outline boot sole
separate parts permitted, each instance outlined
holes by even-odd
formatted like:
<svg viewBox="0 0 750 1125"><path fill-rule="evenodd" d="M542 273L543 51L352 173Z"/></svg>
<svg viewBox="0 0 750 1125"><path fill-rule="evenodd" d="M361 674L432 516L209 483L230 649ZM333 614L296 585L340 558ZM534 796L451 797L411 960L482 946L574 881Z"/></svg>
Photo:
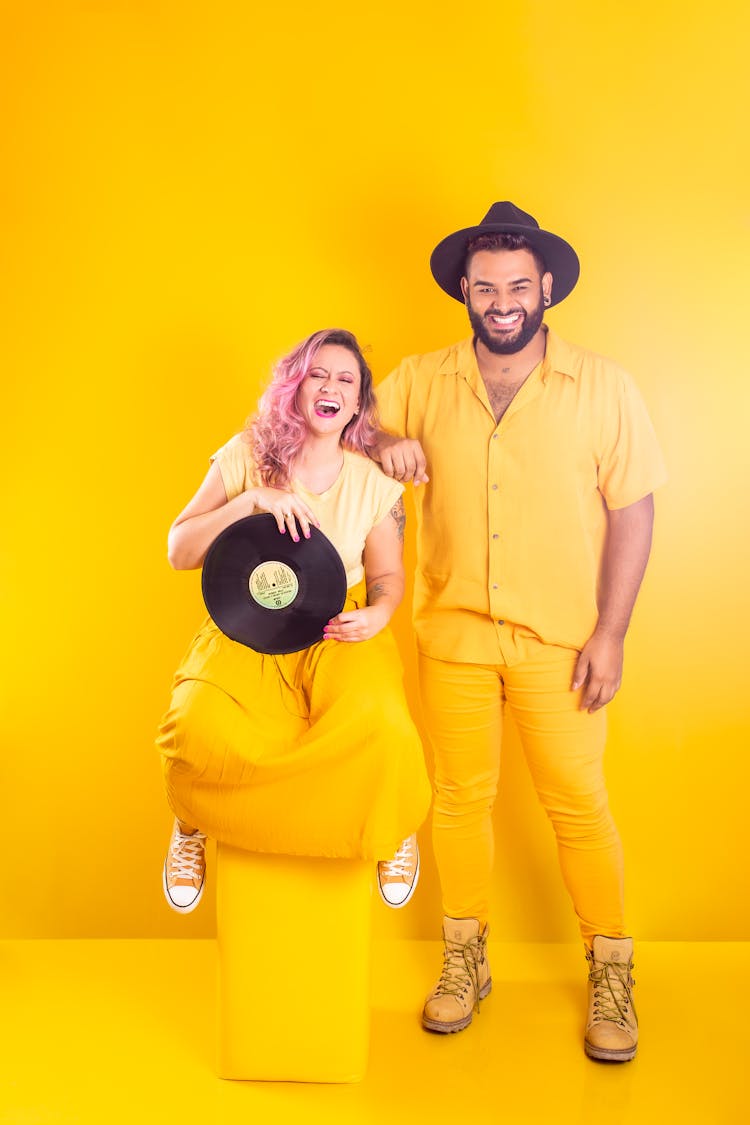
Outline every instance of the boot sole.
<svg viewBox="0 0 750 1125"><path fill-rule="evenodd" d="M595 1047L584 1041L584 1048L586 1055L591 1059L599 1061L622 1062L630 1061L635 1057L637 1050L637 1043L634 1047L624 1050L617 1050Z"/></svg>
<svg viewBox="0 0 750 1125"><path fill-rule="evenodd" d="M448 1034L458 1032L469 1026L472 1021L473 1015L473 1009L465 1018L448 1023L448 1022L432 1020L428 1017L422 1015L422 1024L425 1029L439 1033ZM484 999L490 993L492 986L491 976L479 992L479 1000Z"/></svg>

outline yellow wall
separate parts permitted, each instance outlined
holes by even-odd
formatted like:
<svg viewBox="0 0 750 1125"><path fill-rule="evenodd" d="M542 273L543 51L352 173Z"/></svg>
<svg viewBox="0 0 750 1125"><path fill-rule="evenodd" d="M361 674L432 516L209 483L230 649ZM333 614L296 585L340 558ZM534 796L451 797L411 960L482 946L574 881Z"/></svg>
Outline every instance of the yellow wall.
<svg viewBox="0 0 750 1125"><path fill-rule="evenodd" d="M211 906L186 919L173 917L161 900L160 865L169 826L152 739L174 666L201 612L198 575L172 574L165 560L166 527L203 476L207 455L242 424L275 357L318 326L345 325L367 342L379 377L405 353L434 348L466 333L465 313L434 286L426 265L433 245L453 229L479 221L492 200L510 198L577 245L584 268L579 288L549 319L562 334L614 357L638 376L668 457L672 481L659 497L655 552L628 643L625 686L611 712L610 789L628 853L630 924L644 939L750 938L750 895L733 893L747 847L748 709L743 637L748 633L747 426L750 390L743 336L749 237L745 4L551 2L350 5L277 4L79 0L7 4L0 69L7 87L2 185L2 341L8 352L4 382L3 595L2 936L207 936L213 931ZM495 938L568 939L577 933L555 867L554 850L510 734L498 820ZM377 915L379 933L434 937L440 903L427 836L423 888L410 912ZM397 625L414 688L408 616Z"/></svg>

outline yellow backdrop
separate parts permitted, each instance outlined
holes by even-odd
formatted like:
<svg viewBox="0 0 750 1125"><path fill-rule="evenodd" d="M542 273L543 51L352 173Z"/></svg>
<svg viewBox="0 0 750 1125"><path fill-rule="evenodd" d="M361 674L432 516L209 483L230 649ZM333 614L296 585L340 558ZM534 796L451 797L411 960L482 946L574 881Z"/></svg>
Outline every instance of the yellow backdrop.
<svg viewBox="0 0 750 1125"><path fill-rule="evenodd" d="M201 480L209 453L242 426L275 357L314 328L342 324L366 342L378 377L406 353L435 348L466 334L465 314L432 283L427 263L433 244L452 230L478 221L493 200L511 199L574 243L584 264L580 285L549 320L563 335L614 357L637 376L665 448L672 480L659 496L654 556L629 637L625 685L611 712L608 768L612 798L627 850L631 929L648 940L750 938L750 894L738 893L737 868L747 849L748 715L744 641L748 633L747 424L750 392L744 331L750 223L745 120L747 5L719 0L709 10L672 1L605 5L595 0L435 6L423 3L284 5L96 0L8 6L0 67L7 86L2 184L4 396L3 593L2 936L207 936L214 930L211 903L189 918L174 917L162 901L159 871L170 824L152 740L176 662L202 612L197 575L172 574L164 557L167 526ZM494 938L575 939L577 931L558 876L551 837L509 734L498 820ZM435 937L441 907L428 834L423 832L424 881L410 911L376 914L381 935ZM413 694L415 669L407 614L396 623Z"/></svg>

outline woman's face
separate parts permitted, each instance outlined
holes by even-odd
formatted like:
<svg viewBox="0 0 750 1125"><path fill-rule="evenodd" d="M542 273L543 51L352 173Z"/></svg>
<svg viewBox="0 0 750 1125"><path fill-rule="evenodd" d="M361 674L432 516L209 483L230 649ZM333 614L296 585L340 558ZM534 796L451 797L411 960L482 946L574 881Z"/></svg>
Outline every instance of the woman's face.
<svg viewBox="0 0 750 1125"><path fill-rule="evenodd" d="M326 344L318 350L310 370L298 389L297 403L310 431L316 434L341 433L359 409L359 395L361 379L357 356L342 345Z"/></svg>

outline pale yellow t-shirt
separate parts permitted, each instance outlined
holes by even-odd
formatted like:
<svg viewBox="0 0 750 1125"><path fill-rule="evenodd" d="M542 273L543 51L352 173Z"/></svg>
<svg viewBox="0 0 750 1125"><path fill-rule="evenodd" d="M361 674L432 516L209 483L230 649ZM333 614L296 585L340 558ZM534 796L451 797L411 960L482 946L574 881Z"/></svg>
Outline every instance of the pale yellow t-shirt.
<svg viewBox="0 0 750 1125"><path fill-rule="evenodd" d="M322 494L311 493L296 478L292 483L292 491L301 496L320 521L320 529L335 546L344 563L348 588L355 586L364 577L363 554L366 538L370 531L387 516L403 492L403 485L385 476L377 464L365 456L344 449L343 467L335 482ZM244 440L242 434L237 434L210 458L218 465L228 500L250 488L260 485L250 445Z"/></svg>
<svg viewBox="0 0 750 1125"><path fill-rule="evenodd" d="M493 664L509 662L509 623L531 631L545 643L580 649L597 622L597 582L607 527L607 509L625 508L655 490L666 478L663 460L645 405L631 377L613 362L566 342L548 331L545 358L528 377L498 424L495 420L470 339L429 354L407 358L376 388L380 417L386 430L420 440L426 453L429 482L415 490L418 559L414 596L414 620L420 652L438 659Z"/></svg>

